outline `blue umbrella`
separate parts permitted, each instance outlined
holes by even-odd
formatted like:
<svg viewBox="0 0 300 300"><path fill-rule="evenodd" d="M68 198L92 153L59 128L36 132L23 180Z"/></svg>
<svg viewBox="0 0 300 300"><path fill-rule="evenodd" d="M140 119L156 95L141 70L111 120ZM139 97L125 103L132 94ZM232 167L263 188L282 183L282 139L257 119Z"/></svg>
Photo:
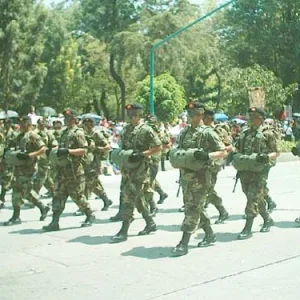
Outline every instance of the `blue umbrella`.
<svg viewBox="0 0 300 300"><path fill-rule="evenodd" d="M230 118L228 116L223 113L218 113L214 114L214 119L217 121L226 121Z"/></svg>
<svg viewBox="0 0 300 300"><path fill-rule="evenodd" d="M96 125L97 124L102 120L102 117L96 114L88 113L87 114L83 114L80 118L80 119L89 118L93 119Z"/></svg>

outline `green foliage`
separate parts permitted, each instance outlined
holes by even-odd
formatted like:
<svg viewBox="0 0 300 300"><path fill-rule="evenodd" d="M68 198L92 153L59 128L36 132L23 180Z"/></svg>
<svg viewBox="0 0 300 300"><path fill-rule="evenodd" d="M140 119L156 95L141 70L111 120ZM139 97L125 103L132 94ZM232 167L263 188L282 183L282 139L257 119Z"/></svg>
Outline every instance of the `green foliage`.
<svg viewBox="0 0 300 300"><path fill-rule="evenodd" d="M169 74L165 73L158 76L154 79L155 85L155 109L157 117L162 121L167 122L172 122L183 110L186 104L184 91L183 87L176 82L176 79ZM144 105L146 113L149 113L149 104L150 90L149 86L150 82L150 78L148 75L144 80L138 83L135 97L136 101Z"/></svg>
<svg viewBox="0 0 300 300"><path fill-rule="evenodd" d="M279 143L279 151L283 153L290 153L292 148L296 146L295 142L293 142L281 140Z"/></svg>

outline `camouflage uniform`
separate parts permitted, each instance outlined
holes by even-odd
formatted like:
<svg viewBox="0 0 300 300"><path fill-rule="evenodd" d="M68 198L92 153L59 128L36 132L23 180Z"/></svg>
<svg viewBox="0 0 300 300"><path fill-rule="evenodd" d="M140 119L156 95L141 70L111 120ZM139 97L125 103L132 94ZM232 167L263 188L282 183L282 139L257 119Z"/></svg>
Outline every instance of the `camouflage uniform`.
<svg viewBox="0 0 300 300"><path fill-rule="evenodd" d="M148 205L146 199L146 193L153 193L150 183L150 158L145 158L141 153L154 147L160 146L161 142L159 138L152 128L140 121L137 125L130 124L124 127L121 139L121 148L124 150L133 150L144 158L138 159L141 163L138 168L133 170L121 169L122 177L121 187L122 197L122 211L121 211L123 223L120 232L112 238L114 242L121 242L126 240L129 226L133 219L134 208L136 207L143 217L146 222L146 226L144 230L139 233L139 235L144 235L154 231L156 231L156 225L150 215ZM134 109L140 110L141 105L136 105Z"/></svg>
<svg viewBox="0 0 300 300"><path fill-rule="evenodd" d="M85 138L84 131L75 124L71 128L67 128L63 130L59 143L59 147L58 151L63 151L65 156L68 156L70 162L69 166L63 167L57 166L55 182L55 188L52 202L53 218L51 223L43 228L46 231L54 231L59 230L59 219L61 214L64 210L68 195L86 215L87 217L82 226L90 226L95 218L84 195L85 189L85 179L83 163L84 163L84 156L78 156L70 155L68 150L71 149L87 148L88 144ZM67 110L67 113L75 117L73 110Z"/></svg>
<svg viewBox="0 0 300 300"><path fill-rule="evenodd" d="M20 213L20 209L23 203L24 198L29 201L40 209L41 213L41 221L45 219L50 208L44 206L40 200L38 194L33 190L32 179L36 169L36 163L37 159L35 158L22 166L15 166L14 171L14 180L12 184L13 191L12 192L12 202L14 213L11 219L4 224L7 225L20 224L21 220L19 219ZM16 146L17 150L21 150L22 152L27 153L35 152L45 146L44 142L41 139L37 133L33 131L29 131L24 133L20 133L17 137L16 142Z"/></svg>
<svg viewBox="0 0 300 300"><path fill-rule="evenodd" d="M93 128L94 129L90 132L85 131L85 135L89 145L88 150L92 155L93 159L85 168L86 185L85 188L85 195L88 199L92 192L94 193L103 200L104 204L102 211L106 211L113 202L108 198L103 186L99 178L101 171L101 165L102 153L95 151L95 147L103 147L107 146L109 142L105 136L99 131Z"/></svg>
<svg viewBox="0 0 300 300"><path fill-rule="evenodd" d="M245 210L245 214L249 217L256 217L259 213L264 214L267 212L264 198L267 193L266 189L267 179L269 169L267 167L265 171L260 173L256 172L239 172L239 175L244 193L246 194L247 200L247 205ZM242 131L236 146L240 153L249 155L253 153L258 153L267 154L273 152L279 152L278 140L275 137L270 131L262 131L262 126L256 130L249 127Z"/></svg>
<svg viewBox="0 0 300 300"><path fill-rule="evenodd" d="M54 191L54 183L53 179L50 175L50 162L48 157L45 152L45 154L39 157L38 162L38 168L33 185L34 190L39 194L40 191L43 186L43 184L50 193L50 195L53 195ZM50 150L53 148L58 146L58 143L54 136L49 130L45 129L41 130L41 129L37 131L38 134L41 138L48 149Z"/></svg>
<svg viewBox="0 0 300 300"><path fill-rule="evenodd" d="M218 224L223 223L229 217L228 213L223 205L223 203L222 199L217 193L215 189L215 187L217 180L218 173L219 173L221 169L221 165L216 162L212 162L211 165L210 169L211 173L211 184L208 190L208 193L206 205L210 204L210 203L214 205L220 214L218 220L214 223ZM218 135L225 146L227 146L231 145L231 140L226 130L219 125L217 125L212 127L214 130Z"/></svg>
<svg viewBox="0 0 300 300"><path fill-rule="evenodd" d="M1 172L0 180L1 186L1 190L0 201L5 201L5 196L6 192L10 189L13 181L14 168L10 166L8 166L2 158L1 163L1 168L0 166ZM5 144L5 150L14 150L16 147L16 142L17 132L15 131L11 128L7 129L9 130L4 130L3 134L4 136L5 141L4 146Z"/></svg>
<svg viewBox="0 0 300 300"><path fill-rule="evenodd" d="M181 169L181 181L183 192L183 199L185 208L184 212L185 216L182 226L182 231L190 233L194 233L199 225L204 228L211 224L204 207L210 186L211 174L209 168L206 168L197 172L185 169ZM224 150L224 146L217 134L211 129L203 125L196 128L189 126L183 129L179 144L179 148L185 149L201 147L205 152L212 152Z"/></svg>
<svg viewBox="0 0 300 300"><path fill-rule="evenodd" d="M266 207L265 196L267 193L267 179L271 163L265 163L265 169L261 172L247 172L249 171L238 172L241 181L242 189L247 198L247 202L245 210L246 218L246 223L245 227L238 237L240 239L245 239L251 237L252 235L251 231L254 218L259 214L264 218L264 223L261 232L267 232L273 224L273 221L270 217ZM257 152L258 156L262 155L266 157L270 153L279 152L278 140L272 131L263 131L263 126L256 129L251 127L244 129L241 133L237 142L236 147L238 151L243 154L250 155ZM264 115L264 113L260 110L252 107L253 112L258 111L259 114Z"/></svg>

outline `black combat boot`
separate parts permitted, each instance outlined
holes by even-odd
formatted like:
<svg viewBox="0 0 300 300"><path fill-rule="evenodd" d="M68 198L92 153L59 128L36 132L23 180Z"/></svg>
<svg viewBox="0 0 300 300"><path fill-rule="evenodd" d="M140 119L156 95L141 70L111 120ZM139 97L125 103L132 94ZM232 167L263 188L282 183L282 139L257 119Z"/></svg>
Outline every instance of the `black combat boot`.
<svg viewBox="0 0 300 300"><path fill-rule="evenodd" d="M147 235L151 233L151 232L155 232L157 230L156 225L152 217L147 215L143 215L144 220L145 218L146 223L146 227L141 231L140 231L138 235Z"/></svg>
<svg viewBox="0 0 300 300"><path fill-rule="evenodd" d="M225 220L229 219L229 215L227 211L226 210L223 205L219 206L216 206L216 208L219 212L219 216L218 220L215 221L215 224L223 224Z"/></svg>
<svg viewBox="0 0 300 300"><path fill-rule="evenodd" d="M101 196L101 200L102 199L104 203L104 208L103 206L102 211L107 211L109 207L114 203L109 199L108 198L106 194L107 193L103 193Z"/></svg>
<svg viewBox="0 0 300 300"><path fill-rule="evenodd" d="M246 223L244 228L240 234L238 235L238 239L240 240L244 240L252 237L252 229L254 218L255 217L247 217L246 219Z"/></svg>
<svg viewBox="0 0 300 300"><path fill-rule="evenodd" d="M162 171L166 171L165 166L165 159L161 159L161 169Z"/></svg>
<svg viewBox="0 0 300 300"><path fill-rule="evenodd" d="M10 219L6 222L4 222L4 226L8 226L21 224L22 223L20 217L20 212L21 208L19 207L15 207L12 209L14 209L12 218Z"/></svg>
<svg viewBox="0 0 300 300"><path fill-rule="evenodd" d="M96 218L94 214L92 213L91 209L87 209L85 212L86 216L86 218L84 222L82 223L81 227L88 227L92 226L92 225Z"/></svg>
<svg viewBox="0 0 300 300"><path fill-rule="evenodd" d="M173 255L176 256L182 256L187 254L188 252L188 245L191 235L191 233L185 232L183 232L182 238L178 245L172 250Z"/></svg>
<svg viewBox="0 0 300 300"><path fill-rule="evenodd" d="M164 192L160 193L158 194L160 194L160 198L158 202L156 203L159 204L163 204L165 199L168 197L168 194Z"/></svg>
<svg viewBox="0 0 300 300"><path fill-rule="evenodd" d="M51 209L47 206L44 206L43 203L39 202L38 202L36 206L40 209L41 214L40 221L44 221L46 219L47 215L50 210Z"/></svg>
<svg viewBox="0 0 300 300"><path fill-rule="evenodd" d="M203 227L204 233L205 231L205 236L203 240L202 241L198 243L198 247L206 247L216 242L216 235L214 233L210 224L204 224Z"/></svg>
<svg viewBox="0 0 300 300"><path fill-rule="evenodd" d="M269 195L265 197L265 201L267 202L267 209L269 212L270 213L274 212L273 211L277 206L277 205L272 199Z"/></svg>
<svg viewBox="0 0 300 300"><path fill-rule="evenodd" d="M122 226L120 230L116 235L111 238L113 239L111 239L113 243L118 243L126 241L128 236L128 232L130 224L130 222L128 221L123 221Z"/></svg>
<svg viewBox="0 0 300 300"><path fill-rule="evenodd" d="M263 225L260 231L261 232L269 232L271 227L272 226L274 225L274 221L273 220L270 216L269 213L265 213L261 214L261 215L264 221Z"/></svg>
<svg viewBox="0 0 300 300"><path fill-rule="evenodd" d="M60 212L54 211L56 212L53 212L52 220L50 224L46 226L43 226L42 230L49 232L54 231L58 231L60 229L59 224Z"/></svg>

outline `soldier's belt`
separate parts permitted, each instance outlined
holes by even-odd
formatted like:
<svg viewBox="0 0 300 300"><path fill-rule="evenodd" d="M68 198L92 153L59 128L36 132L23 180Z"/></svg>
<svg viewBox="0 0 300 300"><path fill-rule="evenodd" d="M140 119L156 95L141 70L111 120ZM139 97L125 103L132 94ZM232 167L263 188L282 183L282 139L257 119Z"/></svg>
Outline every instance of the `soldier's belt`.
<svg viewBox="0 0 300 300"><path fill-rule="evenodd" d="M115 149L111 151L111 158L112 162L119 166L120 169L129 170L137 169L143 163L141 162L134 162L134 163L129 161L129 157L131 156L134 151L135 150L127 150Z"/></svg>
<svg viewBox="0 0 300 300"><path fill-rule="evenodd" d="M202 169L207 168L208 165L207 162L199 161L201 160L196 160L194 156L195 151L196 151L200 150L196 148L197 149L190 149L186 150L180 149L174 149L170 150L169 155L169 160L171 164L174 168L183 169L187 169L195 171L198 171Z"/></svg>
<svg viewBox="0 0 300 300"><path fill-rule="evenodd" d="M17 154L21 153L23 151L19 150L9 150L5 152L5 154L4 159L6 164L13 167L16 166L29 166L34 164L36 160L35 158L30 158L26 160L21 160L17 158Z"/></svg>
<svg viewBox="0 0 300 300"><path fill-rule="evenodd" d="M267 167L266 164L263 164L256 161L257 153L254 153L250 155L240 154L242 153L237 153L233 155L233 159L232 164L237 171L259 172L261 172Z"/></svg>

